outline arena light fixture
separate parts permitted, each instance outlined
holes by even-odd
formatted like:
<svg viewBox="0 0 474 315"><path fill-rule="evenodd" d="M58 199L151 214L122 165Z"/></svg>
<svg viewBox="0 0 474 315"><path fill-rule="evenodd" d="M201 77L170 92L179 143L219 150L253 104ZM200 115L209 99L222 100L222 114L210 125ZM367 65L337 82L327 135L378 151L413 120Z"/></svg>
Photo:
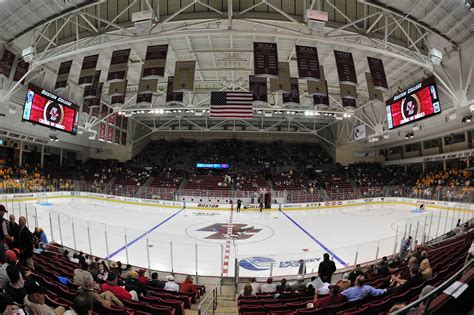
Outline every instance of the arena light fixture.
<svg viewBox="0 0 474 315"><path fill-rule="evenodd" d="M467 116L463 117L462 122L463 124L470 123L472 120L472 115Z"/></svg>

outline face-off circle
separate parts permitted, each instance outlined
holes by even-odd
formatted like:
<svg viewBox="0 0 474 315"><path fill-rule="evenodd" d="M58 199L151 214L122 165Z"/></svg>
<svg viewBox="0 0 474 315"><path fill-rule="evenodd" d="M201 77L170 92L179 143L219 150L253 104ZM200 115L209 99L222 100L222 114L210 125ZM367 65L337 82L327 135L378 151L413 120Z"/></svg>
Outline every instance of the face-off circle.
<svg viewBox="0 0 474 315"><path fill-rule="evenodd" d="M186 227L185 232L188 236L197 240L212 243L222 243L226 241L227 238L228 222L202 222ZM233 224L232 235L236 235L235 241L241 244L261 242L273 236L275 232L272 228L264 225L252 223L244 223L241 222Z"/></svg>

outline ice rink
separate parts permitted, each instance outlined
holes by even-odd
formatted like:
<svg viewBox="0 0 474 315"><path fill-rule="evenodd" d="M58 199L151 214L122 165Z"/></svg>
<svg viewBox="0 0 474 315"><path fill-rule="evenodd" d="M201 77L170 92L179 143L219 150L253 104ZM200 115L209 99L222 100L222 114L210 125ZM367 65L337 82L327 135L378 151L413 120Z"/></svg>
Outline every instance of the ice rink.
<svg viewBox="0 0 474 315"><path fill-rule="evenodd" d="M240 213L232 212L232 230L228 229L231 211L181 209L181 207L169 208L136 205L78 197L76 198L53 199L41 204L34 201L9 205L10 213L25 215L28 208L28 223L32 231L36 223L44 229L48 239L94 255L157 270L194 274L220 276L223 271L224 258L228 250L229 261L228 276L235 275L235 257L239 257L239 276L293 275L297 273L299 259L306 259L308 272L316 270L323 253L328 252L333 258L338 268L360 262L364 262L392 254L399 246L404 234L409 234L421 242L424 235L431 238L441 234L455 226L458 218L465 220L472 214L464 209L449 208L441 209L427 207L425 212L415 211L415 204L384 203L298 210L270 211L259 212L244 210ZM228 249L225 242L229 234L234 236Z"/></svg>

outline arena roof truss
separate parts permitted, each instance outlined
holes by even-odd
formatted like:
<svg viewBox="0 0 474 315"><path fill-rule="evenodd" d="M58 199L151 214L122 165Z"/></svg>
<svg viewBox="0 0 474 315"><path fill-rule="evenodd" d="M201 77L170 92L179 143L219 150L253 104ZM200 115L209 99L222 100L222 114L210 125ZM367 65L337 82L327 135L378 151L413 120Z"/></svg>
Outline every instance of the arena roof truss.
<svg viewBox="0 0 474 315"><path fill-rule="evenodd" d="M241 0L214 1L208 0L167 1L163 0L97 1L51 1L52 5L47 6L43 0L43 6L37 6L31 1L17 8L10 7L8 20L0 25L0 37L18 52L31 45L35 52L31 67L24 77L47 87L52 85L60 62L74 59L68 87L62 95L82 104L82 89L76 85L83 56L100 53L98 68L106 74L113 50L131 48L129 63L127 96L124 105L112 109L131 117L137 126L132 136L134 143L154 133L187 131L204 132L216 131L269 133L292 133L311 134L334 146L349 134L353 125L366 124L371 133L382 134L385 120L385 108L382 102L369 101L364 73L368 71L367 56L382 58L391 89L384 94L386 98L402 88L432 73L437 77L440 88L453 102L444 105L447 109L458 100L457 87L443 66L434 67L430 58L430 48L441 49L445 55L459 52L459 44L473 34L472 15L461 6L452 6L448 0L426 1L373 1L305 0L301 1ZM316 110L307 92L306 82L300 80L300 104L282 104L281 95L270 94L268 104L254 108L254 120L213 120L208 117L210 92L220 90L248 90L248 75L253 73L253 41L274 42L278 44L280 62L288 59L293 76L297 75L294 45L317 46L320 62L324 66L330 94L330 109ZM161 80L150 106L136 106L135 101L141 69L147 45L168 43L169 47L165 77L173 75L175 62L181 60L196 60L195 92L185 94L183 103L165 105L166 80ZM351 113L342 108L333 53L334 49L352 52L358 75L358 108ZM323 31L309 29L305 20L306 8L328 11L329 19ZM146 10L153 12L149 29L140 32L131 20L131 13ZM21 105L21 95L16 92L21 85L17 82L9 88L4 99ZM83 113L81 117L82 129L89 130L101 121ZM25 21L25 11L36 17L32 23ZM109 97L105 94L100 102L111 107ZM16 34L12 26L6 27L8 23L21 25Z"/></svg>

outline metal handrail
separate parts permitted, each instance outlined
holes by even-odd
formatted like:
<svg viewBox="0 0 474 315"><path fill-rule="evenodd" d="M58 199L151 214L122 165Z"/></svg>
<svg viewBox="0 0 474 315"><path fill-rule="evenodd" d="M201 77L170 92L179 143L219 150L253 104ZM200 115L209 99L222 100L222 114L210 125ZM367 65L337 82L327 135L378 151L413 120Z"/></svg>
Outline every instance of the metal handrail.
<svg viewBox="0 0 474 315"><path fill-rule="evenodd" d="M212 306L212 314L214 314L217 307L217 291L218 287L215 287L209 294L202 299L198 306L198 315L207 314L211 306ZM207 302L207 305L203 305L206 304Z"/></svg>
<svg viewBox="0 0 474 315"><path fill-rule="evenodd" d="M426 301L426 305L424 310L422 314L426 314L429 309L430 304L433 299L438 296L439 293L443 291L448 287L462 275L465 271L474 266L474 259L470 259L465 265L464 267L457 272L445 282L429 293L422 298L415 301L407 305L401 309L393 313L394 315L399 314L397 315L405 314L411 309L420 305L421 303Z"/></svg>

